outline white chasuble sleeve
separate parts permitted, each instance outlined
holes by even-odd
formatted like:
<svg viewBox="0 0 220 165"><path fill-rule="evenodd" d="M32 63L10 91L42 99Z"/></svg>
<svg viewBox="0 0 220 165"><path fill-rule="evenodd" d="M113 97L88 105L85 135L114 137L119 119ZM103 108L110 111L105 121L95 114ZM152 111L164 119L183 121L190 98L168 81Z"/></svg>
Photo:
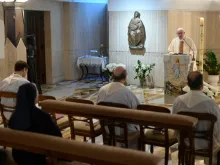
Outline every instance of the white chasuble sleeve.
<svg viewBox="0 0 220 165"><path fill-rule="evenodd" d="M174 49L175 43L175 39L173 39L170 44L168 48L168 53L170 54L174 54Z"/></svg>

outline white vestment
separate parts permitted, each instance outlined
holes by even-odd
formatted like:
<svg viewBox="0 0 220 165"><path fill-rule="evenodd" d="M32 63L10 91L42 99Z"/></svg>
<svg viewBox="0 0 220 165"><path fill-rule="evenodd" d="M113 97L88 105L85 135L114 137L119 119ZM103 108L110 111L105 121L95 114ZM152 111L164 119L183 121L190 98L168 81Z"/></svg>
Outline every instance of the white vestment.
<svg viewBox="0 0 220 165"><path fill-rule="evenodd" d="M140 104L140 103L136 96L135 96L133 92L126 88L122 83L118 82L112 82L102 87L99 92L97 99L97 104L101 102L107 102L118 103L126 105L130 108L135 109L138 107L136 106ZM133 133L138 131L139 129L140 128L136 125L132 124L128 124L128 133ZM120 135L123 134L122 130L116 129L116 135ZM134 144L132 144L128 146L130 147L128 148L136 148L132 146ZM136 144L137 146L137 142L135 142Z"/></svg>
<svg viewBox="0 0 220 165"><path fill-rule="evenodd" d="M215 101L207 96L201 91L191 91L186 94L178 97L175 101L173 107L173 113L175 114L181 111L193 112L202 113L209 113L214 115L217 117L217 121L215 124L214 131L213 142L214 150L215 150L220 147L220 110ZM195 139L195 146L196 150L201 149L206 149L208 146L208 144L206 140L199 139ZM197 130L204 130L204 131L209 129L210 123L203 121L199 121L196 127Z"/></svg>
<svg viewBox="0 0 220 165"><path fill-rule="evenodd" d="M194 42L191 38L186 36L184 39L184 40L180 40L178 37L172 40L172 41L168 48L168 53L171 54L177 54L179 53L179 49L180 43L182 41L184 41L183 50L183 54L187 54L187 55L191 54L193 57L193 54L196 61L197 54L197 50L196 46ZM197 69L196 62L194 62L193 67L193 71L196 71Z"/></svg>
<svg viewBox="0 0 220 165"><path fill-rule="evenodd" d="M18 90L20 86L26 83L29 83L29 81L21 76L22 75L17 74L13 74L11 75L5 79L0 83L0 91L11 92L17 93ZM16 104L16 100L13 99L1 98L1 104L11 107L14 107ZM9 112L4 112L4 114L7 120L9 120L11 115L11 113Z"/></svg>

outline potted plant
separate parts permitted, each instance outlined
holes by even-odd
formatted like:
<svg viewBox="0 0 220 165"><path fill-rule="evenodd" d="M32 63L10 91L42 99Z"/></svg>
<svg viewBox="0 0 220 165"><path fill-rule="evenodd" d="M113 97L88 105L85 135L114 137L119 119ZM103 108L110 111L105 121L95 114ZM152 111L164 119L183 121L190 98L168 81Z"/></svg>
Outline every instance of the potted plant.
<svg viewBox="0 0 220 165"><path fill-rule="evenodd" d="M217 60L216 56L214 52L210 50L211 51L209 51L205 53L204 66L203 64L204 69L208 74L208 82L212 85L217 85L218 81L219 81L220 65Z"/></svg>
<svg viewBox="0 0 220 165"><path fill-rule="evenodd" d="M140 83L140 85L142 88L146 86L146 79L150 74L155 65L155 64L146 65L142 64L140 60L138 60L137 63L137 65L135 65L135 70L136 74L135 79L139 79Z"/></svg>

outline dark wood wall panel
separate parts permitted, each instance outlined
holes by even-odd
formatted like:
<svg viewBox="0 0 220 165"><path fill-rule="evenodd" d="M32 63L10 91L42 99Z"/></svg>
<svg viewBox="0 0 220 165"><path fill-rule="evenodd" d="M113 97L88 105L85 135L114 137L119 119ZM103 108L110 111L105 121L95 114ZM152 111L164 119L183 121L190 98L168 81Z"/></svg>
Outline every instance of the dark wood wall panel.
<svg viewBox="0 0 220 165"><path fill-rule="evenodd" d="M44 22L44 12L42 11L25 11L25 17L26 35L27 33L29 35L34 34L36 38L36 54L37 69L39 77L40 84L46 84L46 71L45 52L45 41Z"/></svg>

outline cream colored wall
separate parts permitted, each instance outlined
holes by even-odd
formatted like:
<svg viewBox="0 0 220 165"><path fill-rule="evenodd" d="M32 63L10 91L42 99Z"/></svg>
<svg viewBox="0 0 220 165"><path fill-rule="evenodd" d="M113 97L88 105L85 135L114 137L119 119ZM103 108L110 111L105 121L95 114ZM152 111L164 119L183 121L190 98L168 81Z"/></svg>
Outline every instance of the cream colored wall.
<svg viewBox="0 0 220 165"><path fill-rule="evenodd" d="M220 1L218 0L108 0L108 7L109 11L123 11L142 10L178 10L205 11L219 11L220 5Z"/></svg>
<svg viewBox="0 0 220 165"><path fill-rule="evenodd" d="M211 49L217 54L219 62L220 62L220 12L206 12L206 27L205 31L206 35L206 49Z"/></svg>
<svg viewBox="0 0 220 165"><path fill-rule="evenodd" d="M200 31L199 26L200 28L200 17L204 17L205 21L205 51L209 50L213 50L216 54L220 62L220 43L219 45L220 39L220 29L219 31L220 25L220 13L218 12L213 12L209 11L205 12L195 11L179 11L175 10L177 11L169 11L168 14L168 43L170 43L173 38L176 37L176 29L180 27L184 28L186 35L191 37L194 41L197 46L198 51L199 51ZM198 55L197 58L198 60Z"/></svg>
<svg viewBox="0 0 220 165"><path fill-rule="evenodd" d="M51 21L46 25L52 25L49 27L45 27L46 35L46 48L47 82L49 84L53 84L63 80L77 80L81 74L79 70L76 65L77 57L84 55L92 49L98 49L101 43L103 43L106 45L108 35L106 31L107 22L106 18L107 10L106 6L103 4L75 3L65 3L48 1L28 0L22 8L25 10L30 10L47 11L45 15L46 20ZM48 33L50 29L47 29L51 27L51 34ZM51 41L51 45L47 44ZM51 39L47 38L51 36ZM51 55L51 57L47 57Z"/></svg>
<svg viewBox="0 0 220 165"><path fill-rule="evenodd" d="M127 32L128 34L128 26L130 21L134 14L134 11L114 12L110 11L109 14L109 58L110 62L121 63L125 64L127 68L128 72L128 83L133 84L138 84L138 80L134 80L135 74L134 70L134 66L139 58L143 63L148 64L155 63L156 65L155 69L152 73L154 77L157 86L163 86L164 82L163 73L164 75L163 55L167 52L168 42L167 44L168 20L168 11L140 11L141 15L141 19L145 25L146 33L147 38L145 44L146 52L144 56L138 55L132 55L129 50Z"/></svg>
<svg viewBox="0 0 220 165"><path fill-rule="evenodd" d="M4 22L4 13L2 5L2 3L0 3L0 60L4 58L5 57L4 53L4 49L5 37L5 28L4 25L5 27Z"/></svg>
<svg viewBox="0 0 220 165"><path fill-rule="evenodd" d="M181 11L168 11L168 42L169 44L172 40L172 39L176 37L176 30L181 27L184 28L185 31L187 36L191 37L195 43L198 49L199 49L199 45L200 31L200 17L205 17L205 12L199 12ZM206 18L205 19L206 21Z"/></svg>
<svg viewBox="0 0 220 165"><path fill-rule="evenodd" d="M26 48L24 44L22 39L20 39L18 44L17 47L14 46L9 39L6 39L4 46L5 57L2 59L0 59L0 80L2 80L6 77L7 77L14 72L14 64L17 62L15 61L21 60L26 61Z"/></svg>
<svg viewBox="0 0 220 165"><path fill-rule="evenodd" d="M220 38L220 12L214 12L208 11L204 12L198 11L189 11L173 10L171 11L140 11L142 20L145 25L147 38L145 43L146 51L145 56L135 55L131 55L128 45L127 29L130 20L133 16L134 11L109 11L109 46L110 62L123 63L127 66L129 75L128 76L128 83L135 84L140 83L136 80L134 80L135 75L133 66L134 66L138 59L147 64L156 63L156 66L152 74L153 74L155 81L156 86L164 87L164 81L163 54L167 54L167 48L170 43L172 39L176 37L176 32L177 28L181 27L185 29L187 36L191 37L194 41L199 52L200 26L200 17L205 17L205 51L212 49L216 54L220 63L220 46L219 42Z"/></svg>
<svg viewBox="0 0 220 165"><path fill-rule="evenodd" d="M17 47L14 46L9 39L5 39L5 28L3 14L3 9L1 5L0 10L0 81L2 80L6 77L13 73L14 69L14 65L16 61L21 60L27 61L26 60L26 48L24 44L22 39L19 40Z"/></svg>
<svg viewBox="0 0 220 165"><path fill-rule="evenodd" d="M5 76L5 62L4 57L5 59L5 51L4 47L5 39L5 33L4 22L3 9L1 3L0 4L0 82Z"/></svg>
<svg viewBox="0 0 220 165"><path fill-rule="evenodd" d="M108 35L107 30L107 11L106 4L88 3L64 3L64 15L63 24L65 24L64 31L64 58L65 64L64 68L65 72L65 79L70 80L77 80L82 75L79 69L76 65L78 57L85 55L89 53L91 49L99 49L101 43L107 46L107 39Z"/></svg>
<svg viewBox="0 0 220 165"><path fill-rule="evenodd" d="M46 34L46 37L52 37L50 38L46 38L46 41L51 41L51 45L46 44L46 48L45 48L47 55L51 55L51 57L46 56L47 64L46 62L47 68L47 84L53 84L61 81L64 80L63 58L63 39L62 41L63 33L63 25L62 21L63 17L63 3L59 2L33 0L29 0L31 1L26 2L24 6L21 7L25 10L35 10L42 11L46 11L50 12L46 14L46 19L51 22L50 23L44 25L51 25L48 30L48 27L45 27L46 31L46 32L51 31L51 35ZM3 12L2 5L0 5L0 36L1 36L3 30L4 32L4 28L2 24L1 25L1 20L3 20ZM4 49L0 49L0 62L1 66L4 66L1 64L5 64L5 60L1 60L2 56L4 59L5 57L1 55L6 53L3 53ZM7 76L8 76L7 73L0 68L0 77L1 79ZM4 45L5 41L5 37L1 37L0 42L0 48L5 46ZM50 16L47 15L49 14ZM50 60L49 62L47 61Z"/></svg>
<svg viewBox="0 0 220 165"><path fill-rule="evenodd" d="M47 79L47 83L49 84L53 84L61 81L64 80L64 74L63 55L63 21L62 23L63 17L63 4L62 2L44 1L37 1L31 0L27 2L26 2L24 7L22 7L26 10L31 10L48 11L50 12L50 16L51 32L51 39L52 59L51 57L52 62L52 66L49 67L52 73L51 76L46 70L48 78ZM45 48L46 50L50 48L50 47L46 45L47 47ZM46 59L48 58L47 56Z"/></svg>

